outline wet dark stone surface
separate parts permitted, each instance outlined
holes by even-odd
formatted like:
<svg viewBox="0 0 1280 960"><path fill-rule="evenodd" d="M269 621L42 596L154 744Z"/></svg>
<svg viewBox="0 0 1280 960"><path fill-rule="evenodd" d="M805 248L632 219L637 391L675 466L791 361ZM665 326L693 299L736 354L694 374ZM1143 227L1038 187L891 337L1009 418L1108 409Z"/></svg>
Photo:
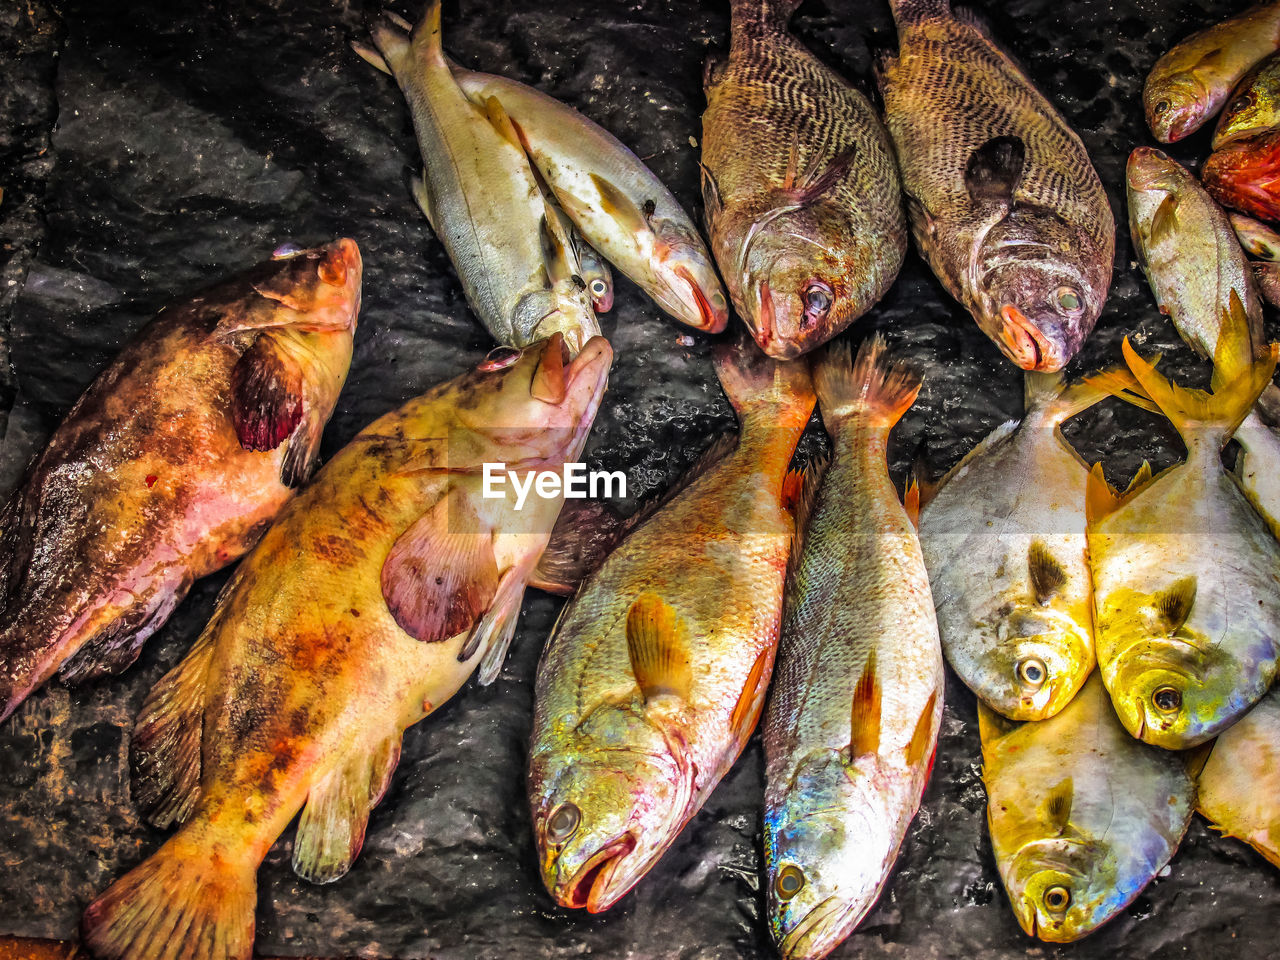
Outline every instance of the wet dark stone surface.
<svg viewBox="0 0 1280 960"><path fill-rule="evenodd" d="M0 213L6 270L0 295L0 329L13 369L0 362L0 415L9 413L0 462L7 485L94 374L138 325L170 299L263 258L278 244L355 236L365 255L364 305L351 374L324 442L327 457L374 417L475 362L490 346L469 313L447 259L408 195L407 180L419 161L401 94L348 50L377 6L354 0L62 0L12 0L0 6ZM711 960L773 957L758 895L762 761L756 741L647 879L607 915L589 916L555 908L538 879L522 783L534 668L560 602L531 592L511 658L493 687L471 686L409 734L391 792L372 816L364 852L347 878L322 888L297 880L289 869L291 832L271 852L259 878L258 949L283 954L474 958L598 956ZM932 784L881 901L837 957L993 957L1163 958L1268 955L1280 909L1280 881L1259 855L1194 823L1170 870L1109 926L1076 946L1050 948L1021 934L1001 888L986 838L973 698L950 676L944 729ZM162 843L165 833L140 826L128 796L128 728L147 690L199 634L224 577L203 580L123 679L70 692L54 683L0 729L0 933L69 938L88 899ZM727 3L691 0L562 0L554 4L458 0L445 4L445 45L462 63L528 81L580 108L637 150L691 209L698 209L697 149L703 56L727 41ZM1151 141L1141 118L1140 89L1149 65L1177 38L1244 5L1206 0L988 0L974 4L1082 135L1111 194L1121 228L1110 304L1072 373L1115 362L1125 332L1175 374L1203 383L1208 374L1158 313L1131 257L1120 189L1130 147ZM633 502L665 488L733 418L712 374L706 340L694 341L624 280L604 325L618 352L609 394L587 450L591 464L627 471ZM926 372L925 389L893 443L895 478L922 452L939 472L1021 407L1021 380L912 254L895 289L853 335L877 328ZM893 38L887 4L857 0L809 0L795 30L826 61L858 79ZM1102 457L1113 480L1128 479L1144 457L1166 466L1181 449L1162 423L1110 401L1080 418L1066 431L1089 461ZM1196 164L1208 152L1205 133L1172 151ZM814 430L801 454L821 447Z"/></svg>

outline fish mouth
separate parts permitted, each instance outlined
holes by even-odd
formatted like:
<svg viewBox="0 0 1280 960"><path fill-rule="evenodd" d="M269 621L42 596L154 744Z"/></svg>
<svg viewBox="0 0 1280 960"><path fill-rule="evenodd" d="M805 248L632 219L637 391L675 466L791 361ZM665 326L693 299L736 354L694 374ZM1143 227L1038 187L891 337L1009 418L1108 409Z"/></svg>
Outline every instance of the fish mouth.
<svg viewBox="0 0 1280 960"><path fill-rule="evenodd" d="M673 274L688 284L699 313L699 321L691 325L700 330L713 334L722 332L727 325L728 315L727 306L717 311L709 301L687 266L679 265L674 268Z"/></svg>
<svg viewBox="0 0 1280 960"><path fill-rule="evenodd" d="M557 898L565 906L576 909L584 908L590 913L604 912L630 888L609 889L622 861L633 852L637 844L635 837L629 832L604 847L589 859L576 873L561 896Z"/></svg>
<svg viewBox="0 0 1280 960"><path fill-rule="evenodd" d="M786 935L779 945L779 951L784 960L816 960L825 956L848 935L855 919L853 905L845 902L833 894L812 908L798 925Z"/></svg>
<svg viewBox="0 0 1280 960"><path fill-rule="evenodd" d="M1021 368L1028 371L1055 372L1063 366L1063 362L1055 354L1053 346L1027 317L1013 304L1005 304L999 309L1003 324L997 331L997 344L1006 355Z"/></svg>
<svg viewBox="0 0 1280 960"><path fill-rule="evenodd" d="M759 284L758 292L759 304L755 326L752 331L758 343L762 349L767 350L775 335L775 313L771 289L767 280L762 280Z"/></svg>

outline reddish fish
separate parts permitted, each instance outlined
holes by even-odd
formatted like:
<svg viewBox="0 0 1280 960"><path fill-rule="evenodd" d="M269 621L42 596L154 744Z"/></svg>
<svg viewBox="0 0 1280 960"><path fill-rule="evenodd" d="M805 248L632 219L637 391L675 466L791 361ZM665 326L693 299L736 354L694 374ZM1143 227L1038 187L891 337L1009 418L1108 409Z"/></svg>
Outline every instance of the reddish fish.
<svg viewBox="0 0 1280 960"><path fill-rule="evenodd" d="M1211 155L1204 165L1202 175L1206 188L1222 204L1266 221L1280 222L1280 129L1260 136L1231 143Z"/></svg>

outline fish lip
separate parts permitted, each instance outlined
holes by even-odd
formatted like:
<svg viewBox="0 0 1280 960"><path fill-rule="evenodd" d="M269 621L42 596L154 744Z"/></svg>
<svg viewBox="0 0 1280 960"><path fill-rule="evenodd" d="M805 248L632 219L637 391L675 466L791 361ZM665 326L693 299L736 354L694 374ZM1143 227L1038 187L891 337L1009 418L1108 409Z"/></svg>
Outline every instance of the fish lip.
<svg viewBox="0 0 1280 960"><path fill-rule="evenodd" d="M629 886L611 893L605 892L617 871L620 862L634 850L637 845L636 837L629 831L600 849L578 869L556 898L562 905L577 909L585 908L589 913L599 913L609 908L629 890Z"/></svg>
<svg viewBox="0 0 1280 960"><path fill-rule="evenodd" d="M1000 317L1004 322L997 332L996 343L1007 356L1021 368L1030 371L1055 372L1064 365L1056 356L1052 346L1035 326L1015 305L1005 304L1000 309Z"/></svg>
<svg viewBox="0 0 1280 960"><path fill-rule="evenodd" d="M754 328L748 319L747 324L761 348L767 351L774 337L775 316L771 290L767 280L761 280L758 286L758 292L759 308L757 312L757 323Z"/></svg>
<svg viewBox="0 0 1280 960"><path fill-rule="evenodd" d="M727 306L719 312L715 310L696 281L692 273L687 266L681 264L673 268L674 275L687 283L695 301L699 314L699 322L690 324L697 329L713 334L722 332L728 324L728 313Z"/></svg>
<svg viewBox="0 0 1280 960"><path fill-rule="evenodd" d="M832 949L846 938L852 925L854 905L843 901L834 893L813 907L795 928L786 935L778 946L779 952L785 960L816 960L827 955ZM814 941L811 935L820 931L825 934L820 941ZM833 925L827 922L834 916L839 921ZM808 947L802 952L796 952L803 947Z"/></svg>

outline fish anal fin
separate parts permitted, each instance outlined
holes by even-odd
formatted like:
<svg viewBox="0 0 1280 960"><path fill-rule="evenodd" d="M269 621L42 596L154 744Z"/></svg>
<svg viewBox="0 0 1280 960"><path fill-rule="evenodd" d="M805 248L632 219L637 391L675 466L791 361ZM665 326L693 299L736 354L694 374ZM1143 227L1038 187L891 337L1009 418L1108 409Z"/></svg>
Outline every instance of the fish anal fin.
<svg viewBox="0 0 1280 960"><path fill-rule="evenodd" d="M1105 477L1100 460L1090 469L1086 483L1086 518L1089 525L1094 524L1117 509L1122 502L1122 498L1117 494Z"/></svg>
<svg viewBox="0 0 1280 960"><path fill-rule="evenodd" d="M851 710L851 729L849 751L851 760L863 755L874 754L879 751L882 713L882 693L877 670L875 653L873 649L854 688Z"/></svg>
<svg viewBox="0 0 1280 960"><path fill-rule="evenodd" d="M302 419L304 406L302 369L290 353L282 349L276 335L270 331L262 331L243 353L231 371L231 419L242 448L252 451L274 450L292 433Z"/></svg>
<svg viewBox="0 0 1280 960"><path fill-rule="evenodd" d="M738 743L744 743L756 726L763 706L765 690L768 686L769 674L774 651L771 647L758 653L730 716L729 727Z"/></svg>
<svg viewBox="0 0 1280 960"><path fill-rule="evenodd" d="M503 574L493 601L477 623L458 657L459 662L464 662L478 650L483 650L478 673L478 681L483 687L491 684L498 676L515 634L527 582L527 569L523 567L512 567Z"/></svg>
<svg viewBox="0 0 1280 960"><path fill-rule="evenodd" d="M1047 604L1058 594L1068 581L1068 574L1060 562L1054 557L1045 543L1038 539L1031 542L1028 552L1028 565L1029 577L1033 595L1037 603L1043 606Z"/></svg>
<svg viewBox="0 0 1280 960"><path fill-rule="evenodd" d="M380 577L383 596L394 619L406 633L423 642L441 642L470 629L490 605L497 590L498 576L490 531L485 530L464 496L452 489L397 538L383 564Z"/></svg>
<svg viewBox="0 0 1280 960"><path fill-rule="evenodd" d="M1012 204L1013 195L1021 181L1025 164L1026 150L1024 141L1019 137L1003 135L992 138L973 151L967 163L964 177L966 188L975 201L995 201Z"/></svg>
<svg viewBox="0 0 1280 960"><path fill-rule="evenodd" d="M1072 812L1074 793L1073 778L1067 777L1054 786L1045 800L1042 809L1042 819L1055 836L1062 836L1067 832Z"/></svg>
<svg viewBox="0 0 1280 960"><path fill-rule="evenodd" d="M593 172L588 177L600 195L599 205L602 211L617 222L625 231L639 233L651 233L651 227L643 211L633 202L629 196L607 179Z"/></svg>
<svg viewBox="0 0 1280 960"><path fill-rule="evenodd" d="M655 593L644 593L637 597L628 611L626 623L626 641L631 666L640 690L647 702L662 696L674 696L687 700L692 682L692 670L687 638L674 608Z"/></svg>
<svg viewBox="0 0 1280 960"><path fill-rule="evenodd" d="M934 724L933 719L939 691L933 690L930 695L915 725L911 739L908 744L905 751L906 762L909 767L913 768L922 762L930 751L934 743Z"/></svg>

